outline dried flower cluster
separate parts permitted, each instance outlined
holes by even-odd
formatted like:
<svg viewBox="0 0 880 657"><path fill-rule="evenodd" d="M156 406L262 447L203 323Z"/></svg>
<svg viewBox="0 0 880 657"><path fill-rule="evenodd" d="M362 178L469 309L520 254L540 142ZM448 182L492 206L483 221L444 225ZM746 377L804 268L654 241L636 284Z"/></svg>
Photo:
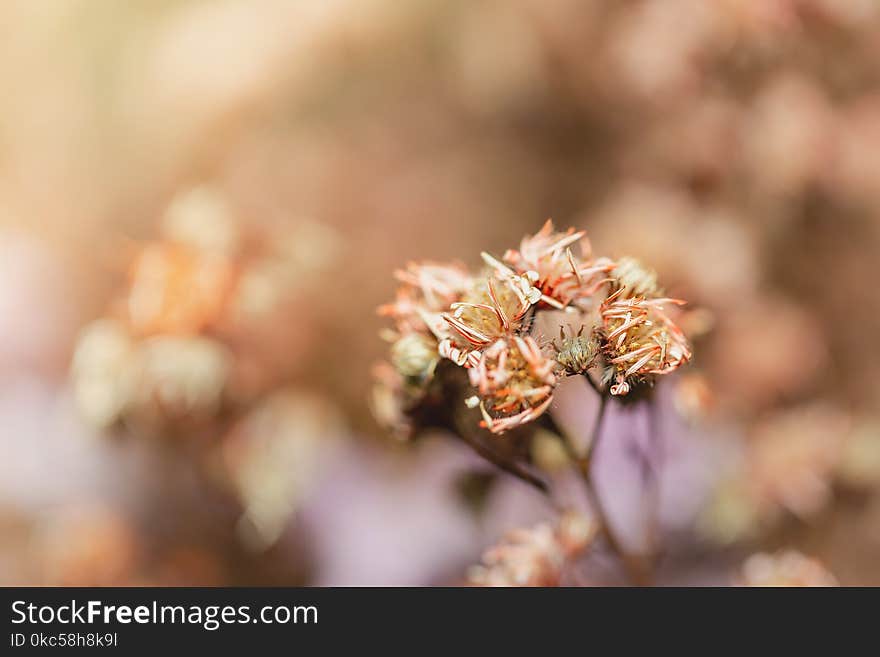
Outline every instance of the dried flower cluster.
<svg viewBox="0 0 880 657"><path fill-rule="evenodd" d="M470 569L468 579L471 584L477 586L559 586L562 581L564 568L588 548L596 534L597 525L588 518L575 512L567 512L560 519L557 525L541 524L529 529L516 529L508 533L500 543L488 549L483 556L483 564Z"/></svg>
<svg viewBox="0 0 880 657"><path fill-rule="evenodd" d="M442 358L468 370L468 378L475 394L467 399L468 406L479 406L483 425L496 435L533 421L548 409L558 380L571 375L585 375L594 367L602 370L602 378L612 395L626 396L635 386L676 370L691 359L691 348L686 337L667 312L685 302L663 296L655 274L628 256L615 261L603 257L594 258L584 231L557 232L549 219L537 234L523 238L519 248L508 250L500 260L483 252L484 269L473 275L458 264L412 263L395 275L401 284L394 301L379 308L379 314L393 319L395 327L385 335L392 344L390 362L376 367L379 384L374 393L374 409L380 421L402 432L408 428L407 414L420 402ZM536 312L565 311L559 326L560 345L532 333Z"/></svg>

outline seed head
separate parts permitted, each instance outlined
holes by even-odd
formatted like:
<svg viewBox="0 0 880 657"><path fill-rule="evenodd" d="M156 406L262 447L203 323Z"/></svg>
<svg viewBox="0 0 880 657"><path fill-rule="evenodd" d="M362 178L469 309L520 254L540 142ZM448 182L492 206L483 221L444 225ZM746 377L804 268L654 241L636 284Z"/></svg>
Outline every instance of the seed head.
<svg viewBox="0 0 880 657"><path fill-rule="evenodd" d="M498 339L512 336L522 331L526 315L530 309L540 298L540 293L534 288L530 277L513 274L503 275L490 271L486 276L475 283L461 301L452 303L450 307L451 312L441 315L452 329L455 346L464 351L486 348Z"/></svg>
<svg viewBox="0 0 880 657"><path fill-rule="evenodd" d="M476 388L480 399L484 426L494 433L501 433L533 420L542 414L550 404L556 381L553 371L555 362L543 356L536 342L530 337L516 337L509 341L501 339L483 351L477 366L469 370L470 383Z"/></svg>
<svg viewBox="0 0 880 657"><path fill-rule="evenodd" d="M585 327L581 326L576 335L566 336L564 329L560 326L559 343L554 340L551 344L556 353L556 360L568 374L576 375L585 373L595 362L599 354L599 342L594 334L583 335Z"/></svg>

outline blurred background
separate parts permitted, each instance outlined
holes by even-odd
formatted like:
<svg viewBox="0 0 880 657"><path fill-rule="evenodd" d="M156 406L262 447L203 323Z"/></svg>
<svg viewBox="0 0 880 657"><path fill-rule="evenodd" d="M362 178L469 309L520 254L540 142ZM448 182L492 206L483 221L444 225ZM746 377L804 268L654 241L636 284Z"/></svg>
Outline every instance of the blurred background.
<svg viewBox="0 0 880 657"><path fill-rule="evenodd" d="M880 4L874 0L419 0L190 0L8 0L0 8L0 358L0 583L108 585L455 584L505 530L546 519L550 507L518 481L498 476L463 445L439 434L405 445L386 435L369 412L370 370L386 349L375 307L394 296L393 270L412 259L457 260L477 267L481 249L500 254L551 217L560 225L586 229L597 254L636 256L658 271L668 290L702 310L693 317L696 361L660 387L671 441L662 512L669 553L659 583L728 584L747 554L789 545L821 560L843 584L880 584L880 296L875 291L880 228ZM626 519L626 463L608 457L609 503ZM586 566L585 582L611 581ZM575 419L580 402L559 398Z"/></svg>

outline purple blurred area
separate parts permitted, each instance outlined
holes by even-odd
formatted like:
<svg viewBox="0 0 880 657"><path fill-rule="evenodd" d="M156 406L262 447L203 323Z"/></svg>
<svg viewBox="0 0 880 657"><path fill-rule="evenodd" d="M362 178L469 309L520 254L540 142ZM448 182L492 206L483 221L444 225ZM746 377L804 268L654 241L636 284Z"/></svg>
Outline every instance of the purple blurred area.
<svg viewBox="0 0 880 657"><path fill-rule="evenodd" d="M728 584L748 553L791 546L820 559L843 584L880 585L880 298L875 287L880 239L880 6L871 0L479 0L471 2L364 0L8 1L0 10L0 261L0 584L167 585L461 585L467 571L506 531L544 521L559 511L524 484L496 471L454 437L438 432L407 445L383 433L369 411L371 366L384 355L376 307L394 297L393 270L412 260L459 260L475 268L482 250L500 254L552 217L558 226L585 229L596 253L635 256L657 271L670 295L690 301L683 326L694 342L695 362L658 386L656 408L612 406L598 455L598 485L627 543L638 549L643 537L640 458L659 463L659 518L666 549L657 575L659 584ZM558 423L584 441L595 419L596 401L586 386L570 380L553 403ZM620 575L600 553L580 564L578 583L621 584ZM585 506L577 490L569 491L551 440L533 462L559 481L568 504Z"/></svg>

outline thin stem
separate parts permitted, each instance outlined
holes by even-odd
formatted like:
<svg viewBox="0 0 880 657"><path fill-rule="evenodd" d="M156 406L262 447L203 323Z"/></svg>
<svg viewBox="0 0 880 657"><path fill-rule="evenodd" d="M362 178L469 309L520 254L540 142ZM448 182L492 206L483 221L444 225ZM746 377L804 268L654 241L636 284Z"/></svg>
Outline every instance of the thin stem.
<svg viewBox="0 0 880 657"><path fill-rule="evenodd" d="M467 441L476 452L502 470L512 475L529 484L544 494L549 494L550 490L546 481L530 472L523 466L515 462L511 462L501 459L491 450L478 443L471 441Z"/></svg>
<svg viewBox="0 0 880 657"><path fill-rule="evenodd" d="M587 370L582 375L584 379L585 379L593 390L601 397L605 396L604 392L594 380Z"/></svg>
<svg viewBox="0 0 880 657"><path fill-rule="evenodd" d="M599 407L596 420L594 425L589 444L587 446L584 459L588 476L591 465L592 458L600 439L602 426L609 397L605 394L601 394L599 402Z"/></svg>
<svg viewBox="0 0 880 657"><path fill-rule="evenodd" d="M651 585L651 577L646 571L639 559L629 553L618 538L611 525L608 513L599 495L595 484L593 471L596 449L600 440L602 427L609 397L604 394L600 394L599 408L590 441L583 456L579 456L575 447L564 433L556 431L562 438L568 454L577 465L583 481L589 504L595 514L600 526L600 530L608 546L620 559L630 580L635 584L642 586Z"/></svg>
<svg viewBox="0 0 880 657"><path fill-rule="evenodd" d="M542 478L531 472L523 465L515 461L508 460L503 458L496 452L479 441L479 438L471 435L464 431L458 431L459 434L465 442L481 456L503 471L521 480L535 488L544 494L550 495L550 488L547 482Z"/></svg>
<svg viewBox="0 0 880 657"><path fill-rule="evenodd" d="M610 548L619 556L631 581L640 586L647 586L651 584L651 578L644 568L639 559L629 553L617 536L611 525L608 513L597 490L594 473L595 455L602 433L602 427L606 412L608 399L608 395L601 395L600 400L600 406L587 451L582 461L582 473L588 498L601 524L601 531Z"/></svg>
<svg viewBox="0 0 880 657"><path fill-rule="evenodd" d="M519 479L552 498L549 484L545 479L532 472L523 464L500 453L486 444L482 439L482 434L473 415L463 414L452 409L464 410L464 404L460 403L451 407L444 401L450 399L464 400L466 390L470 390L466 375L447 360L438 365L439 370L435 375L436 386L433 392L434 403L422 405L414 416L414 421L421 430L432 427L448 431L465 442L478 454L501 470Z"/></svg>

